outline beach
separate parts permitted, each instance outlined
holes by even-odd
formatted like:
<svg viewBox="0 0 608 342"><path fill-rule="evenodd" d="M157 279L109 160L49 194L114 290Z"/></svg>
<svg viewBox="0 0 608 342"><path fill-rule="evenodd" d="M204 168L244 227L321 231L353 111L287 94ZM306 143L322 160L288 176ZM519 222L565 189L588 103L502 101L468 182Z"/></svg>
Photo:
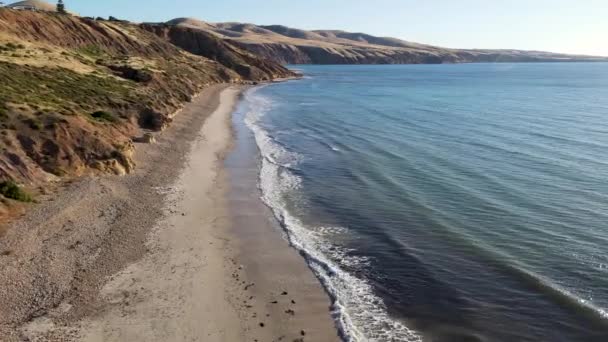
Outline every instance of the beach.
<svg viewBox="0 0 608 342"><path fill-rule="evenodd" d="M219 85L207 88L175 117L172 126L156 137L156 144L137 144L135 159L138 166L133 173L122 177L105 175L90 176L57 186L58 190L39 199L40 203L9 228L1 241L0 278L0 340L7 341L296 341L332 341L339 340L330 313L330 299L303 260L282 236L257 194L255 159L250 156L241 157L246 168L240 168L233 162L232 171L227 171L223 161L240 142L234 140L231 115L243 87ZM245 170L248 176L235 183L234 176Z"/></svg>

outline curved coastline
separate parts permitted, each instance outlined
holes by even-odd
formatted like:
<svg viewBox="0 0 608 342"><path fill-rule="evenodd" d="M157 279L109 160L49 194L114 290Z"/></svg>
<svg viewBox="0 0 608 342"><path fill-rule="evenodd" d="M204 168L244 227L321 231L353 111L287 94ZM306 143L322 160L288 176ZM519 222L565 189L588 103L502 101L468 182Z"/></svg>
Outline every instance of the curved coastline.
<svg viewBox="0 0 608 342"><path fill-rule="evenodd" d="M327 227L305 228L303 223L288 210L281 198L284 192L297 189L300 181L297 175L292 172L297 166L298 156L284 149L274 141L262 127L258 125L258 121L271 106L267 99L254 95L260 88L247 90L245 97L250 107L243 109L242 119L247 127L252 133L260 154L257 169L259 175L258 184L261 199L278 222L290 245L301 255L331 298L331 312L341 338L345 341L389 340L412 341L422 341L422 335L390 317L381 299L376 296L370 284L351 275L323 254L346 253L344 251L333 250L331 246L325 244L321 236L327 233L340 232L340 228L331 229Z"/></svg>
<svg viewBox="0 0 608 342"><path fill-rule="evenodd" d="M570 173L571 150L567 148L547 157L560 161L559 168L552 164L539 164L537 159L547 153L549 131L537 141L523 140L523 147L510 140L522 135L509 136L501 110L515 110L536 123L535 104L525 103L514 109L488 108L472 99L443 99L445 109L434 115L411 110L408 103L436 92L437 86L415 90L406 103L388 95L382 101L370 100L376 109L358 95L369 84L335 83L336 77L343 81L345 67L337 67L334 74L327 68L309 67L310 76L296 82L249 91L247 126L252 130L261 153L258 167L261 196L292 246L300 252L333 299L332 313L345 340L401 340L467 338L483 341L493 338L523 339L549 335L557 340L585 336L591 339L604 336L606 329L605 299L600 284L605 280L588 278L603 271L602 257L587 261L597 252L604 235L594 225L603 212L592 192L577 184L595 184L595 180ZM492 151L492 159L472 132L489 125L486 146L503 146L508 141L513 148ZM568 66L522 66L540 74L553 69L567 74L575 71ZM378 118L383 109L405 123L399 127ZM529 151L538 158L510 158L512 149ZM434 74L416 76L444 81L443 67L437 67ZM352 80L371 69L350 67ZM404 79L420 72L416 67L404 67ZM387 94L402 89L404 85L388 83ZM469 101L477 106L465 113L461 102ZM487 68L483 66L460 66L462 72ZM519 80L520 73L504 75L505 81ZM573 251L552 248L549 243L573 247ZM590 228L582 228L576 218L589 220ZM574 196L568 200L554 196L565 191ZM396 74L400 67L386 67L383 72ZM516 325L519 329L503 329L505 321ZM579 103L566 101L563 106L576 109ZM518 97L520 93L514 90L503 96ZM474 153L466 154L466 146L475 146ZM536 92L536 84L522 83ZM448 123L454 128L441 135ZM406 330L393 326L393 322L406 326ZM542 119L553 123L550 113ZM591 167L589 176L596 176L596 169ZM523 132L536 132L537 125ZM345 104L350 98L356 106Z"/></svg>
<svg viewBox="0 0 608 342"><path fill-rule="evenodd" d="M138 167L133 173L122 177L106 175L79 179L51 199L46 199L8 231L0 246L16 252L1 257L0 296L7 305L0 308L0 319L13 318L12 322L0 321L0 338L4 341L36 340L53 341L116 341L135 340L158 341L243 341L248 340L307 339L332 342L339 340L329 313L327 296L299 256L274 231L259 237L272 242L273 255L249 249L258 245L243 243L235 233L240 223L238 219L249 210L248 203L235 212L229 202L230 181L224 161L235 145L231 118L239 97L245 87L232 85L211 86L184 108L166 131L156 137L156 144L139 144L136 156ZM24 287L31 274L39 274L42 266L47 276ZM40 235L38 246L25 248L29 234ZM45 297L30 292L40 289L53 289ZM261 221L258 227L268 229L268 221ZM241 227L251 227L252 220L247 220Z"/></svg>

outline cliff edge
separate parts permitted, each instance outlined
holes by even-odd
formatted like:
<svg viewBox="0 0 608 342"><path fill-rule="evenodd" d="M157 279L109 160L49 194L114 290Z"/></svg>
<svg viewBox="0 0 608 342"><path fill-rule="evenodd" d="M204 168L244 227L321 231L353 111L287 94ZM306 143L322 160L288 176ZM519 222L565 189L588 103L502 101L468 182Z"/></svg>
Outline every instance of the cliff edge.
<svg viewBox="0 0 608 342"><path fill-rule="evenodd" d="M277 63L263 60L229 43L207 34L182 28L154 27L115 20L98 20L46 12L22 11L0 8L0 193L0 220L10 214L10 208L22 206L19 202L33 200L29 194L44 191L46 186L54 181L97 171L121 174L130 172L135 166L131 157L135 140L146 140L143 133L164 129L171 121L172 115L206 86L216 83L247 83L293 76L292 72Z"/></svg>

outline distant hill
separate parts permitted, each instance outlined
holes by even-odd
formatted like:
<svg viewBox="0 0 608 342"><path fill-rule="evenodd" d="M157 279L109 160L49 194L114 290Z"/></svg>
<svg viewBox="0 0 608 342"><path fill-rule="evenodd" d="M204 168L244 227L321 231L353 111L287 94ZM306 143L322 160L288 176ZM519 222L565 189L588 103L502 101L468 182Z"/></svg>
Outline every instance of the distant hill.
<svg viewBox="0 0 608 342"><path fill-rule="evenodd" d="M279 25L266 26L242 23L209 23L190 18L177 18L166 23L170 25L184 26L210 32L219 38L229 40L258 55L277 62L289 64L421 64L484 62L553 62L576 61L608 61L607 57L584 56L535 51L509 50L453 49L421 44L388 37L378 37L362 33L354 33L336 30L321 30L307 31Z"/></svg>

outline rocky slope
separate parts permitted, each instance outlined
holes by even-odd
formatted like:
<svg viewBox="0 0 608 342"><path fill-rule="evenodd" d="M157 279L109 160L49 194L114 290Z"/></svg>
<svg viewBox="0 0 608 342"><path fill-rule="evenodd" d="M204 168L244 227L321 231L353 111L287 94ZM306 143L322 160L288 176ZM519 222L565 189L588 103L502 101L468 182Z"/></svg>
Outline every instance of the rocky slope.
<svg viewBox="0 0 608 342"><path fill-rule="evenodd" d="M242 78L252 80L270 80L287 76L288 75L284 67L277 63L262 59L208 32L187 27L161 24L162 25L142 24L142 29L155 33L156 35L193 54L205 57L218 62L224 66L238 73Z"/></svg>
<svg viewBox="0 0 608 342"><path fill-rule="evenodd" d="M24 190L36 193L52 181L84 174L96 170L125 174L134 167L131 157L134 142L143 134L142 129L161 130L171 121L171 116L204 87L212 83L261 81L293 75L290 71L275 63L262 60L239 48L206 33L179 28L141 26L125 22L96 20L52 13L0 9L0 193L0 220L11 211L6 209L15 205L13 192ZM180 45L194 53L186 52Z"/></svg>
<svg viewBox="0 0 608 342"><path fill-rule="evenodd" d="M580 61L608 61L608 58L560 54L535 51L503 50L477 50L451 49L403 41L395 38L377 37L365 34L331 30L306 31L278 25L261 26L239 23L206 23L192 18L177 18L166 23L200 30L213 34L219 38L236 43L241 47L252 52L258 56L284 64L423 64L482 62L547 62Z"/></svg>

